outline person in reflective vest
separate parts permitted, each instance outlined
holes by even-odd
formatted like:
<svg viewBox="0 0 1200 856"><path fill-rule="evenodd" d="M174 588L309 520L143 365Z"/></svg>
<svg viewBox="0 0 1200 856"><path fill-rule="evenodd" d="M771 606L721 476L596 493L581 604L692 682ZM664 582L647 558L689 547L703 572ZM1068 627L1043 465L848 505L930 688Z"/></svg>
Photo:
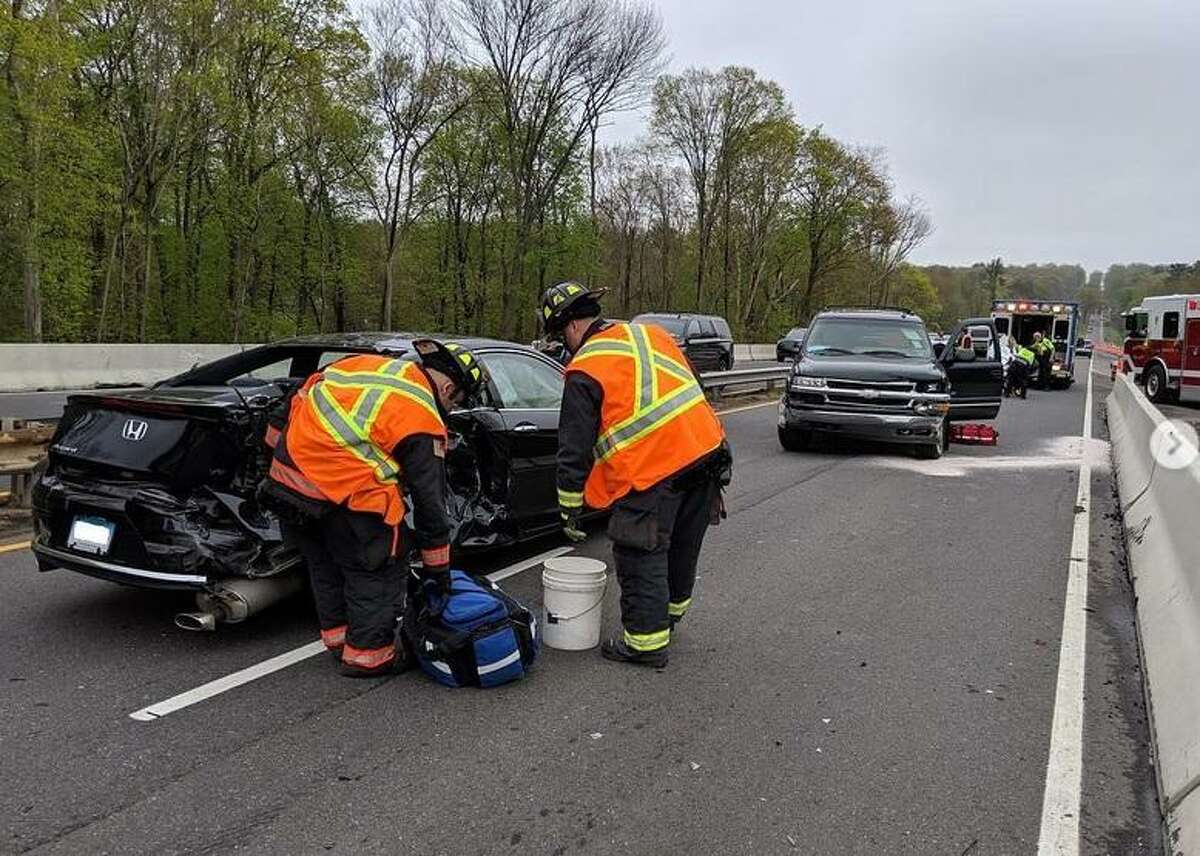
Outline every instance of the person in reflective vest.
<svg viewBox="0 0 1200 856"><path fill-rule="evenodd" d="M1035 355L1038 366L1038 389L1044 389L1049 386L1051 375L1051 364L1055 348L1052 340L1045 336L1040 332L1035 332L1033 339L1032 350Z"/></svg>
<svg viewBox="0 0 1200 856"><path fill-rule="evenodd" d="M564 282L545 291L539 311L547 336L561 338L572 355L567 367L560 418L556 481L564 531L572 541L586 538L578 523L584 508L612 509L608 528L621 595L622 636L602 643L601 654L611 660L658 667L666 666L672 630L692 605L697 563L706 530L722 513L720 488L729 481L731 458L722 428L685 356L665 329L655 326L602 320L599 299L605 291L590 290L576 282Z"/></svg>
<svg viewBox="0 0 1200 856"><path fill-rule="evenodd" d="M1036 359L1034 352L1025 346L1016 344L1015 340L1010 336L1009 345L1013 355L1007 367L1005 382L1005 396L1016 395L1025 399L1029 375Z"/></svg>
<svg viewBox="0 0 1200 856"><path fill-rule="evenodd" d="M449 577L449 524L445 501L446 413L478 391L485 376L475 357L459 344L417 340L399 356L360 353L340 359L309 378L291 400L286 426L275 436L270 475L259 492L265 504L279 513L285 541L298 549L308 567L323 641L348 676L376 676L397 670L404 665L403 651L397 647L396 628L407 572L400 535L407 489L413 502L415 538L421 551L422 579L428 584L445 588Z"/></svg>

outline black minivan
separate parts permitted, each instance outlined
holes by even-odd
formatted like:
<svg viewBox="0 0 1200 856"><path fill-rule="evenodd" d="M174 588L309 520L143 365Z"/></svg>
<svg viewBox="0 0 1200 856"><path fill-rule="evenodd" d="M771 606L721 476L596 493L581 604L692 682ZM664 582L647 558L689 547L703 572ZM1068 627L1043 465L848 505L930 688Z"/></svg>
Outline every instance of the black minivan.
<svg viewBox="0 0 1200 856"><path fill-rule="evenodd" d="M734 362L734 348L731 330L726 320L721 317L688 313L645 313L632 318L634 323L653 324L663 328L673 336L694 366L698 371L724 371L732 369Z"/></svg>

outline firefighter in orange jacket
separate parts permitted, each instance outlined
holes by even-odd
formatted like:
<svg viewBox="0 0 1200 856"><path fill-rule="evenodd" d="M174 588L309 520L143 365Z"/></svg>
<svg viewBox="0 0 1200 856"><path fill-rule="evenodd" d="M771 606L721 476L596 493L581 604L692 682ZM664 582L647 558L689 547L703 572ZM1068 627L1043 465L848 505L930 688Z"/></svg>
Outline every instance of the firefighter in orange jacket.
<svg viewBox="0 0 1200 856"><path fill-rule="evenodd" d="M449 580L449 524L445 501L446 413L475 393L483 382L483 371L471 353L455 343L416 340L404 358L373 354L349 355L310 377L292 399L287 424L275 441L270 476L263 486L263 500L280 513L285 541L297 547L308 566L323 642L341 663L344 675L367 678L399 670L406 661L395 636L406 573L400 539L407 490L413 499L415 536L421 551L423 581L443 588Z"/></svg>
<svg viewBox="0 0 1200 856"><path fill-rule="evenodd" d="M731 461L723 430L686 358L667 332L658 326L603 321L598 298L604 294L567 281L549 288L542 297L541 319L548 336L561 337L570 352L560 416L557 485L564 531L571 540L583 540L578 521L584 507L613 510L608 527L621 594L622 636L604 642L600 652L610 660L660 667L666 666L671 632L691 606L698 558L706 529L721 516L721 487L728 483Z"/></svg>

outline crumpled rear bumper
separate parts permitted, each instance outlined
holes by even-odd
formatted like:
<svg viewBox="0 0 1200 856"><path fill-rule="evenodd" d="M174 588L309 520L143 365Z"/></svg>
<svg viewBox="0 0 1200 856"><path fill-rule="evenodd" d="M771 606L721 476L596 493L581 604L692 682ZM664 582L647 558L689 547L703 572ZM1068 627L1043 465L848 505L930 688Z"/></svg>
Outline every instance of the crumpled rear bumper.
<svg viewBox="0 0 1200 856"><path fill-rule="evenodd" d="M48 473L37 480L33 493L34 538L32 548L41 570L61 568L120 583L148 588L200 589L220 578L272 576L297 566L300 556L283 544L277 520L271 515L259 513L243 498L202 488L187 498L179 498L157 486L139 483L112 483L77 484ZM107 553L97 556L69 546L71 525L77 517L101 518L114 526L113 541Z"/></svg>

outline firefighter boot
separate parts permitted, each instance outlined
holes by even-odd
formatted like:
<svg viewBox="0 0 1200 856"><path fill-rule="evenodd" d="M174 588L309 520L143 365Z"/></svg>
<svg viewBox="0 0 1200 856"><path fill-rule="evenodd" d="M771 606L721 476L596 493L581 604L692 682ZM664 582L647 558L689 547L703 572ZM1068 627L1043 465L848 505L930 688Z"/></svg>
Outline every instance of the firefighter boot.
<svg viewBox="0 0 1200 856"><path fill-rule="evenodd" d="M668 653L666 648L653 651L639 652L629 648L623 639L609 639L602 644L601 653L604 658L617 662L621 662L657 668L665 668L668 663Z"/></svg>

